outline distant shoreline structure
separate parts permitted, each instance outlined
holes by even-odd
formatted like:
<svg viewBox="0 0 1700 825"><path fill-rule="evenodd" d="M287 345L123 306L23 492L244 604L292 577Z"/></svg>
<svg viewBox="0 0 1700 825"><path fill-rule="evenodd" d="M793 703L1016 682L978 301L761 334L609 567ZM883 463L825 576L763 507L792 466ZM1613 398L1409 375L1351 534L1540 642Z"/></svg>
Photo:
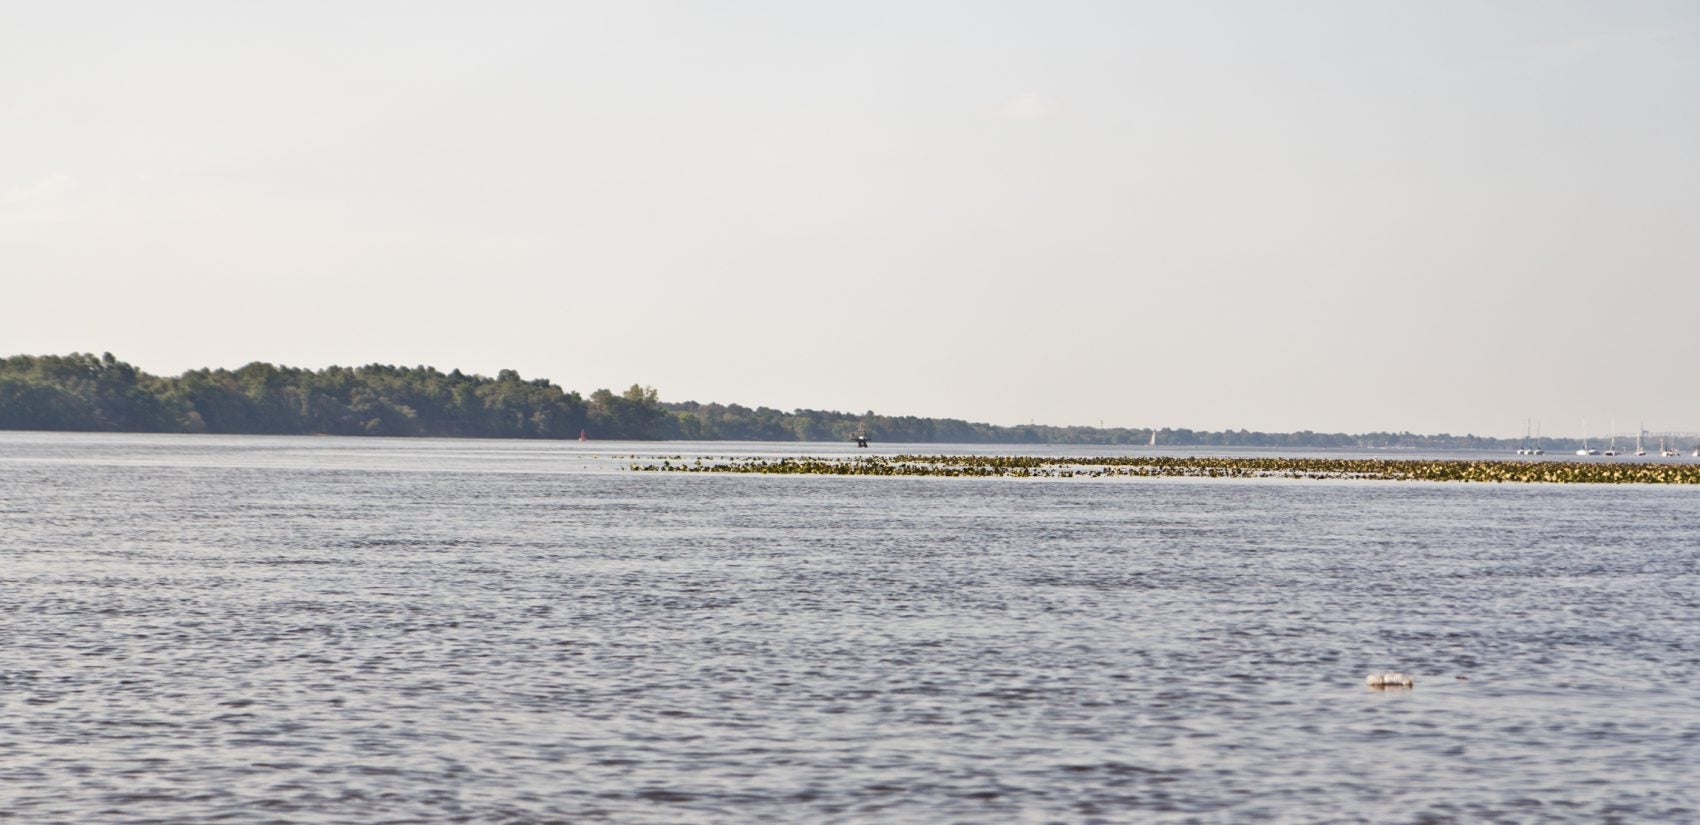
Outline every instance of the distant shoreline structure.
<svg viewBox="0 0 1700 825"><path fill-rule="evenodd" d="M656 389L634 385L619 395L602 388L582 397L546 379L522 379L515 370L501 370L495 378L427 367L373 365L312 370L254 362L238 369L197 369L172 377L152 376L108 354L0 357L0 430L439 437L705 441L850 442L857 433L879 443L923 443L1271 448L1514 451L1528 439L1401 432L1337 433L1036 425L1003 426L957 419L743 406L738 404L660 401ZM1547 437L1537 441L1546 450L1573 450L1577 440Z"/></svg>

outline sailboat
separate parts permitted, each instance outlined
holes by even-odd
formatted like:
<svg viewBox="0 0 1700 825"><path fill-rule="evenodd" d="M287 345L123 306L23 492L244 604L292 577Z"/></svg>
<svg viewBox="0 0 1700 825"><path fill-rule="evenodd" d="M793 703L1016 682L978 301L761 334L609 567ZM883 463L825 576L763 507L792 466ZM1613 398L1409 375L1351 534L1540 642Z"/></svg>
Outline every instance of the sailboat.
<svg viewBox="0 0 1700 825"><path fill-rule="evenodd" d="M1536 446L1538 443L1538 434L1531 438L1531 420L1526 418L1525 434L1522 445L1516 452L1519 455L1543 455L1545 451Z"/></svg>
<svg viewBox="0 0 1700 825"><path fill-rule="evenodd" d="M1588 447L1586 434L1587 430L1585 418L1583 424L1583 428L1584 434L1582 438L1582 449L1576 450L1576 455L1581 456L1593 456L1601 454L1597 449L1592 449Z"/></svg>
<svg viewBox="0 0 1700 825"><path fill-rule="evenodd" d="M1148 446L1151 447L1155 447L1157 442L1157 432L1154 428L1150 434Z"/></svg>
<svg viewBox="0 0 1700 825"><path fill-rule="evenodd" d="M1644 423L1638 428L1635 456L1645 456L1647 453L1642 444L1642 439L1645 432Z"/></svg>
<svg viewBox="0 0 1700 825"><path fill-rule="evenodd" d="M1672 447L1667 447L1666 445L1665 438L1661 437L1660 455L1663 457L1676 457L1680 456L1680 451Z"/></svg>
<svg viewBox="0 0 1700 825"><path fill-rule="evenodd" d="M1610 444L1607 449L1601 455L1608 456L1616 456L1617 452L1615 448L1615 418L1611 422L1611 428L1612 432L1610 436Z"/></svg>

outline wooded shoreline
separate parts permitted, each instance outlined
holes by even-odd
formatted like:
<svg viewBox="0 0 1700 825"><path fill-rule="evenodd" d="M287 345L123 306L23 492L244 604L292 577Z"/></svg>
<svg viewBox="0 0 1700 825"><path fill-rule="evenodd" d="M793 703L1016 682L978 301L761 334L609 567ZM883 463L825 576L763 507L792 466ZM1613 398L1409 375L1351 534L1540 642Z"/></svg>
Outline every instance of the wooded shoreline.
<svg viewBox="0 0 1700 825"><path fill-rule="evenodd" d="M377 364L312 370L254 362L237 369L199 369L168 377L151 375L107 353L0 357L0 429L126 432L412 436L623 440L846 441L858 432L885 443L1144 445L1153 437L1163 446L1513 450L1523 442L1482 436L1380 432L1356 434L1310 432L1197 431L1189 429L1027 425L1003 426L955 419L798 409L788 411L731 404L661 401L655 388L633 385L620 394L601 388L584 397L548 379L524 379L514 370L501 370L494 378L424 366L405 367ZM1569 439L1541 439L1539 445L1550 451L1574 449Z"/></svg>

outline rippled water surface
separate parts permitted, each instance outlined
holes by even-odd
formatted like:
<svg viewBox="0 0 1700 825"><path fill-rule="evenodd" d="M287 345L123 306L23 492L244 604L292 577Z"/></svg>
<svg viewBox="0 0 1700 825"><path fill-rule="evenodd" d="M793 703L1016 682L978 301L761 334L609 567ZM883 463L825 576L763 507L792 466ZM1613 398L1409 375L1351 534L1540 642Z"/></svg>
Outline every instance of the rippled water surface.
<svg viewBox="0 0 1700 825"><path fill-rule="evenodd" d="M1061 480L717 476L626 473L633 455L725 455L734 447L471 441L0 434L0 820L85 822L342 821L609 822L1676 821L1700 820L1700 492L1671 488L1159 479ZM1414 690L1371 692L1362 680L1381 669L1414 673ZM796 448L741 444L746 453Z"/></svg>

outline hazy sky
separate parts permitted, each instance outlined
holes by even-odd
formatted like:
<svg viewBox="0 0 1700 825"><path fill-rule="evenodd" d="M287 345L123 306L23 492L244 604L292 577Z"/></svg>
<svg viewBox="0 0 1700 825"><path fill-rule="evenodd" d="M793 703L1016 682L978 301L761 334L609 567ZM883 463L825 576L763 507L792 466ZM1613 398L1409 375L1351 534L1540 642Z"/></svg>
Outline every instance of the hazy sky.
<svg viewBox="0 0 1700 825"><path fill-rule="evenodd" d="M0 2L0 354L110 351L156 374L260 360L314 367L382 362L551 378L574 390L653 384L664 398L955 417L1008 423L1519 434L1530 416L1550 435L1632 428L1700 429L1700 2L639 3L55 2Z"/></svg>

